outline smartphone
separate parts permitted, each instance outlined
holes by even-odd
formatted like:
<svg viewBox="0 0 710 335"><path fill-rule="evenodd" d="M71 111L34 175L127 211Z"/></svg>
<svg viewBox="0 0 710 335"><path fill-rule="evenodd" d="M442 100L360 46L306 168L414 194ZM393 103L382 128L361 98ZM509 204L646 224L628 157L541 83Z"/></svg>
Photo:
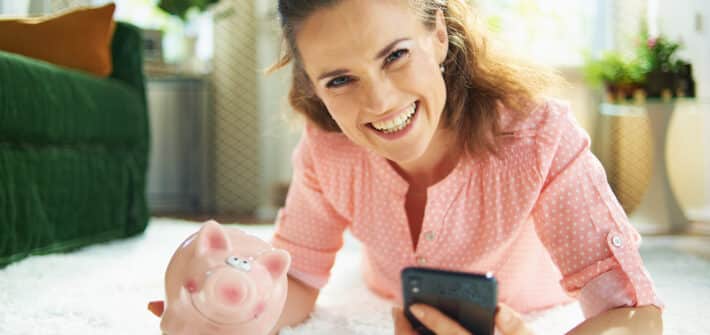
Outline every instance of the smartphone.
<svg viewBox="0 0 710 335"><path fill-rule="evenodd" d="M412 304L421 303L429 305L436 308L475 335L494 335L494 318L497 306L497 282L493 274L481 274L440 270L422 267L406 267L401 273L404 309L405 315L414 329L421 335L435 335L435 333L428 329L422 324L410 313L409 308Z"/></svg>

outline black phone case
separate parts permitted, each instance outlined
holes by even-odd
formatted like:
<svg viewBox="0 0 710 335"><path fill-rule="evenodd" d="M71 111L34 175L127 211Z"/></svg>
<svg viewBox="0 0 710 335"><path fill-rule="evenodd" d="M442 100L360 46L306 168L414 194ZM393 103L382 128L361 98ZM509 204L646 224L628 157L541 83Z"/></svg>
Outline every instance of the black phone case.
<svg viewBox="0 0 710 335"><path fill-rule="evenodd" d="M401 274L405 315L414 329L423 335L436 335L418 321L409 311L409 306L416 303L422 303L435 307L475 335L494 335L494 318L497 306L497 280L491 275L487 275L440 270L418 267L408 267L403 270Z"/></svg>

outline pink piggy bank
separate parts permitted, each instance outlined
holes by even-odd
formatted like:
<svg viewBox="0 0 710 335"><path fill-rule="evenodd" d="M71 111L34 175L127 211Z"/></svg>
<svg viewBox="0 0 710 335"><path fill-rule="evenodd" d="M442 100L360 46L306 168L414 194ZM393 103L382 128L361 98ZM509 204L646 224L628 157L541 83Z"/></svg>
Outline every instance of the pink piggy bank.
<svg viewBox="0 0 710 335"><path fill-rule="evenodd" d="M204 224L198 232L190 236L181 244L172 257L165 274L166 302L158 301L149 303L149 309L161 318L161 331L167 335L196 334L232 335L236 334L265 335L274 327L282 311L287 293L287 271L290 265L290 256L286 251L272 248L269 244L254 236L247 234L236 228L223 228L213 220Z"/></svg>

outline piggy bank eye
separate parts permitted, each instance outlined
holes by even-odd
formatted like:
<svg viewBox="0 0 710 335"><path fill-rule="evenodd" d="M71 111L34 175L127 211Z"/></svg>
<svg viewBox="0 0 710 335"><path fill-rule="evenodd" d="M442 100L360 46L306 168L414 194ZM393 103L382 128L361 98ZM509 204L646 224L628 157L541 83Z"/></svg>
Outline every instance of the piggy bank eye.
<svg viewBox="0 0 710 335"><path fill-rule="evenodd" d="M235 268L239 269L243 271L248 272L251 270L251 264L248 260L244 259L241 259L235 256L231 256L227 258L226 263L231 266Z"/></svg>

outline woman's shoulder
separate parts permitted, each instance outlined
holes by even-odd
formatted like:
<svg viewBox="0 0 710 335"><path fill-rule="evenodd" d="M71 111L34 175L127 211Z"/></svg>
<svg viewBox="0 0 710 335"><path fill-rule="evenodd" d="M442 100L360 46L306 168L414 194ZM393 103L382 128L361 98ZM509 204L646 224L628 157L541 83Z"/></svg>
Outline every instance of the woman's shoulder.
<svg viewBox="0 0 710 335"><path fill-rule="evenodd" d="M585 130L578 124L571 110L570 104L564 100L552 99L545 99L524 112L514 111L504 108L500 114L501 146L503 154L510 152L518 154L525 152L543 161L550 159L560 146L579 146L589 143L589 137Z"/></svg>
<svg viewBox="0 0 710 335"><path fill-rule="evenodd" d="M500 123L502 132L507 133L526 133L532 135L539 135L544 132L557 128L569 118L573 118L570 105L567 101L553 98L546 98L532 105L525 111L518 111L505 108L501 108L500 119Z"/></svg>
<svg viewBox="0 0 710 335"><path fill-rule="evenodd" d="M296 150L302 153L295 153L295 163L304 167L308 175L316 181L322 193L345 219L351 217L354 189L361 177L365 165L363 161L367 159L366 151L353 143L342 133L331 132L325 131L312 124L306 124L300 148Z"/></svg>
<svg viewBox="0 0 710 335"><path fill-rule="evenodd" d="M316 125L306 121L303 137L311 149L323 153L327 152L339 156L343 154L350 155L363 151L363 149L356 145L351 141L341 132L334 132L323 130ZM339 155L335 153L342 153Z"/></svg>
<svg viewBox="0 0 710 335"><path fill-rule="evenodd" d="M322 172L333 171L340 171L341 173L353 166L358 166L357 162L364 159L366 151L352 142L344 134L337 132L331 132L320 129L315 125L307 122L302 137L300 150L305 152L308 160L312 163L314 168Z"/></svg>

